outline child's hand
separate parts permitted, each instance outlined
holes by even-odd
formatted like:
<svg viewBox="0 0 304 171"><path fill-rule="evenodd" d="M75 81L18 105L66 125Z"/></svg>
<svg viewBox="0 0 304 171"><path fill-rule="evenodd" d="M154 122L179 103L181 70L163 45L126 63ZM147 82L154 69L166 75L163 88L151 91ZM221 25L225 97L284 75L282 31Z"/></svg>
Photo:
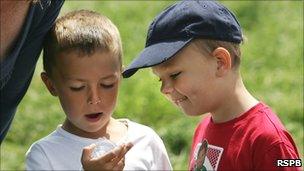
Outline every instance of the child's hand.
<svg viewBox="0 0 304 171"><path fill-rule="evenodd" d="M95 147L95 144L88 146L83 149L81 162L84 170L123 170L125 164L124 162L125 158L125 154L131 149L133 145L130 143L126 144L123 144L117 147L105 154L97 158L91 158L91 154Z"/></svg>

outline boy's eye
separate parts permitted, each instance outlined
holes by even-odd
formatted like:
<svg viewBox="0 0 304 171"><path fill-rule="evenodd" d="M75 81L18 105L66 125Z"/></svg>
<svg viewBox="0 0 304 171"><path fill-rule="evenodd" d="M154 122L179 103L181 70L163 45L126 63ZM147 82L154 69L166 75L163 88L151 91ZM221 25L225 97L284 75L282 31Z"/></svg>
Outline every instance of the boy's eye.
<svg viewBox="0 0 304 171"><path fill-rule="evenodd" d="M82 87L71 87L69 88L73 91L78 91L82 90L85 86L80 86Z"/></svg>
<svg viewBox="0 0 304 171"><path fill-rule="evenodd" d="M100 83L101 87L108 89L112 88L113 86L114 88L114 84L101 84Z"/></svg>
<svg viewBox="0 0 304 171"><path fill-rule="evenodd" d="M178 78L176 77L182 72L178 72L173 74L172 75L171 73L170 78L174 79Z"/></svg>

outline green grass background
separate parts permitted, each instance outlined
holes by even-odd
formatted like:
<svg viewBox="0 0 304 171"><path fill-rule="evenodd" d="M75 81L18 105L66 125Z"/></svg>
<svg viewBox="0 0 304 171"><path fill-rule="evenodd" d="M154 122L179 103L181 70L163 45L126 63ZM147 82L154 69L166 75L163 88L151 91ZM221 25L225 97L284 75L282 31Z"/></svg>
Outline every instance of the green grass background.
<svg viewBox="0 0 304 171"><path fill-rule="evenodd" d="M248 40L242 47L242 58L241 71L245 84L250 92L257 98L271 106L278 115L296 142L300 154L303 160L303 37L303 1L221 1L236 14L243 28L244 33ZM170 157L174 170L185 170L187 166L188 155L194 130L201 117L190 117L186 116L168 102L159 92L160 84L150 70L146 69L139 72L131 78L123 81L120 91L118 105L114 117L127 117L133 120L149 126L155 129L163 139ZM33 80L27 93L20 105L10 130L5 140L1 146L1 170L24 170L25 153L32 143L53 131L64 119L64 115L57 100L49 94L43 85L39 75L42 70L42 64L39 60ZM116 24L120 31L123 43L124 53L124 64L126 65L144 48L147 27L156 14L157 14L174 1L66 1L60 15L72 10L79 9L88 9L100 12L108 17Z"/></svg>

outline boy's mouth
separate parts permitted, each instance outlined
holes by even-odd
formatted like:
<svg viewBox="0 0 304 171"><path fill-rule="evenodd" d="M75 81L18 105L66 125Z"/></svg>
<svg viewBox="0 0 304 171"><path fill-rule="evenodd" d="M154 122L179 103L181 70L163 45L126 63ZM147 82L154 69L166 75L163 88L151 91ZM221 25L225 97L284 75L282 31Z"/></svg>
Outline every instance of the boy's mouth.
<svg viewBox="0 0 304 171"><path fill-rule="evenodd" d="M173 99L173 102L177 105L178 105L182 102L188 99L187 98L185 95L184 97L176 99Z"/></svg>
<svg viewBox="0 0 304 171"><path fill-rule="evenodd" d="M87 114L84 116L88 119L87 120L91 121L95 121L99 120L99 119L102 115L104 113L100 112L99 113L95 113Z"/></svg>

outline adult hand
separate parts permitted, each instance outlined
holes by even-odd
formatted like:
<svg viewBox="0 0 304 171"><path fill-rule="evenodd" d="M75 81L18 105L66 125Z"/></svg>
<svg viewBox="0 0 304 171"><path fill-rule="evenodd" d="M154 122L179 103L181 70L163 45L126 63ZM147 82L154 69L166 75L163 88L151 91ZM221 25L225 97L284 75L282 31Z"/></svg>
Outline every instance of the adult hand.
<svg viewBox="0 0 304 171"><path fill-rule="evenodd" d="M91 155L96 145L95 144L89 145L91 146L84 147L81 160L84 171L89 170L123 170L123 169L125 165L124 160L125 162L125 154L132 148L133 144L129 143L126 144L123 144L117 147L105 154L97 158L92 158Z"/></svg>

